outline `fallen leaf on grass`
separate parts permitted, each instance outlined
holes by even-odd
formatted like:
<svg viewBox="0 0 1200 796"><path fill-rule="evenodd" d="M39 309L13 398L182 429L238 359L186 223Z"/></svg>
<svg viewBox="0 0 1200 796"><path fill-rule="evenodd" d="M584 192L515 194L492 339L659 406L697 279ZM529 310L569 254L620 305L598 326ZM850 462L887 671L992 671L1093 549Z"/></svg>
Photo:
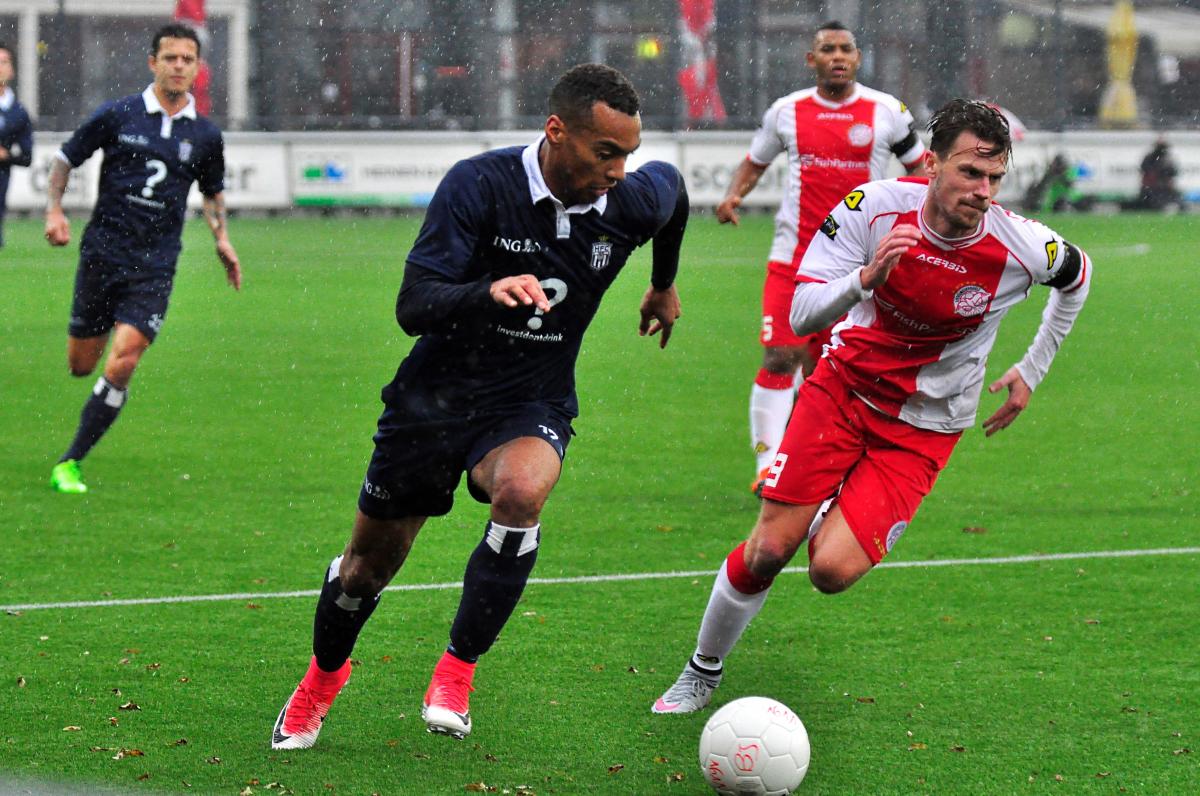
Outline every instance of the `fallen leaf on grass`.
<svg viewBox="0 0 1200 796"><path fill-rule="evenodd" d="M664 756L655 756L652 762L663 764L670 762L668 758Z"/></svg>
<svg viewBox="0 0 1200 796"><path fill-rule="evenodd" d="M161 668L161 663L156 662L149 664L145 667L147 671L155 671Z"/></svg>
<svg viewBox="0 0 1200 796"><path fill-rule="evenodd" d="M216 756L213 756L206 759L206 762L213 765L219 765L222 761L220 757Z"/></svg>
<svg viewBox="0 0 1200 796"><path fill-rule="evenodd" d="M1105 772L1097 772L1095 776L1102 779L1111 776L1111 772L1103 771Z"/></svg>
<svg viewBox="0 0 1200 796"><path fill-rule="evenodd" d="M1191 748L1183 748L1177 749L1172 752L1173 755L1178 756L1182 755L1191 754Z"/></svg>
<svg viewBox="0 0 1200 796"><path fill-rule="evenodd" d="M927 748L927 744L921 742L917 742L912 744L908 747L909 751L923 750Z"/></svg>
<svg viewBox="0 0 1200 796"><path fill-rule="evenodd" d="M108 719L110 726L119 726L118 718L114 716L110 716Z"/></svg>
<svg viewBox="0 0 1200 796"><path fill-rule="evenodd" d="M139 749L120 748L117 752L117 754L113 756L112 760L120 760L129 757L140 757L144 756L144 752Z"/></svg>
<svg viewBox="0 0 1200 796"><path fill-rule="evenodd" d="M82 729L81 726L75 725L70 725L63 727L63 732L69 732L79 731Z"/></svg>
<svg viewBox="0 0 1200 796"><path fill-rule="evenodd" d="M489 787L485 782L479 782L477 783L468 783L464 786L464 790L469 793L478 793L495 792L495 787Z"/></svg>
<svg viewBox="0 0 1200 796"><path fill-rule="evenodd" d="M136 703L132 701L127 701L118 707L119 710L130 711L139 711L141 710L140 706Z"/></svg>
<svg viewBox="0 0 1200 796"><path fill-rule="evenodd" d="M975 534L985 534L988 532L986 528L982 526L966 526L962 528L962 533Z"/></svg>
<svg viewBox="0 0 1200 796"><path fill-rule="evenodd" d="M965 747L961 745L953 745L951 748L952 751L957 752L966 752Z"/></svg>
<svg viewBox="0 0 1200 796"><path fill-rule="evenodd" d="M24 688L27 683L26 679L22 676L17 678L16 682L17 688Z"/></svg>
<svg viewBox="0 0 1200 796"><path fill-rule="evenodd" d="M876 700L874 697L866 696L861 697L855 697L856 701L860 703L870 704L874 704Z"/></svg>
<svg viewBox="0 0 1200 796"><path fill-rule="evenodd" d="M150 777L150 772L146 772L135 778L139 781L147 781Z"/></svg>
<svg viewBox="0 0 1200 796"><path fill-rule="evenodd" d="M617 773L621 771L625 768L624 764L615 764L608 767L608 773L613 774Z"/></svg>
<svg viewBox="0 0 1200 796"><path fill-rule="evenodd" d="M682 772L675 772L667 776L667 782L682 782L685 778L685 774Z"/></svg>

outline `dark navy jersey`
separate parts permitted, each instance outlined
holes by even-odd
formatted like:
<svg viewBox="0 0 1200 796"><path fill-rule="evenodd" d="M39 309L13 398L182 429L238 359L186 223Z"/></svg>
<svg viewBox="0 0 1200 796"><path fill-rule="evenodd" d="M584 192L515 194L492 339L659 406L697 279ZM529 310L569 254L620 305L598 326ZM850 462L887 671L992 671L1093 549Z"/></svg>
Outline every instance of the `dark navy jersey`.
<svg viewBox="0 0 1200 796"><path fill-rule="evenodd" d="M679 170L664 162L650 162L630 174L593 205L565 208L549 195L537 164L537 145L498 149L457 163L439 184L407 263L406 288L415 273L462 285L471 285L468 302L451 317L427 327L384 394L385 402L399 390L416 390L428 395L442 411L471 413L535 401L550 402L572 417L578 414L573 370L583 336L605 293L635 249L653 238L671 220L681 236L686 219L686 191ZM552 306L547 313L532 307L503 308L491 299L487 288L494 280L528 273L537 277ZM682 196L682 222L672 221Z"/></svg>
<svg viewBox="0 0 1200 796"><path fill-rule="evenodd" d="M8 107L0 106L0 145L9 151L9 160L0 160L0 171L6 175L12 166L30 166L33 146L32 139L33 130L29 115L23 105L14 97Z"/></svg>
<svg viewBox="0 0 1200 796"><path fill-rule="evenodd" d="M193 102L173 118L167 117L150 88L143 92L103 104L63 145L62 152L72 167L78 167L98 149L104 151L97 201L81 243L81 256L101 259L136 268L153 268L173 271L180 247L188 193L193 182L198 182L201 192L209 197L222 191L224 170L223 141L219 129L207 119L196 115Z"/></svg>

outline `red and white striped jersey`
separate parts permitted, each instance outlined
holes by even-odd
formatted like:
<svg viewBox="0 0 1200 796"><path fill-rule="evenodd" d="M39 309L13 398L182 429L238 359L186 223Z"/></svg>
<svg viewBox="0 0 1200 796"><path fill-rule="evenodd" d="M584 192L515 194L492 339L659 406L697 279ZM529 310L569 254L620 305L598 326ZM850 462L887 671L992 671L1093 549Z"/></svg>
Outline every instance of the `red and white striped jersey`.
<svg viewBox="0 0 1200 796"><path fill-rule="evenodd" d="M912 224L920 230L921 242L905 252L885 283L871 292L856 284L858 301L834 328L826 355L854 392L878 410L921 428L950 432L973 426L987 361L1001 321L1009 309L1029 296L1032 284L1054 282L1057 288L1031 350L1017 366L1030 388L1036 387L1079 311L1090 279L1091 262L1085 254L1068 256L1068 246L1054 230L992 204L974 234L960 239L945 239L926 226L921 217L928 192L927 178L905 178L867 183L850 192L830 213L804 255L797 277L800 282L830 282L847 277L870 262L882 238L897 224Z"/></svg>
<svg viewBox="0 0 1200 796"><path fill-rule="evenodd" d="M894 96L857 84L852 95L841 104L821 98L814 86L777 99L766 112L746 157L753 163L765 167L784 151L789 155L784 197L775 219L775 234L770 256L771 263L787 264L786 273L791 278L808 244L830 209L859 183L884 178L889 159L894 153L908 169L922 157L926 148L913 130L913 119L906 106Z"/></svg>

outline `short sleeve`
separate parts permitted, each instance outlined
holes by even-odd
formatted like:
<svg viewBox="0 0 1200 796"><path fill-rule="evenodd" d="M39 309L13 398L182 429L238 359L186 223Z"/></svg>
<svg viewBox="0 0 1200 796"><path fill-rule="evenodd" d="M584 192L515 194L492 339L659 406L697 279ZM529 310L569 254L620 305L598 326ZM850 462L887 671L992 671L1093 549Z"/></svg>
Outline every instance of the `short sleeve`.
<svg viewBox="0 0 1200 796"><path fill-rule="evenodd" d="M760 166L767 166L780 154L785 151L786 146L780 134L778 123L780 108L778 103L771 106L764 114L760 128L756 132L751 144L748 155L751 161Z"/></svg>
<svg viewBox="0 0 1200 796"><path fill-rule="evenodd" d="M798 281L829 282L847 275L855 269L868 263L874 248L871 241L872 193L881 190L878 184L867 183L853 190L831 210L810 242L797 273Z"/></svg>
<svg viewBox="0 0 1200 796"><path fill-rule="evenodd" d="M450 169L439 184L427 210L420 232L407 258L408 262L436 272L455 280L467 278L469 266L483 227L487 204L485 180L471 161L460 161Z"/></svg>
<svg viewBox="0 0 1200 796"><path fill-rule="evenodd" d="M73 168L79 167L98 149L102 148L113 140L119 125L119 120L115 103L111 102L103 105L94 112L92 116L79 127L62 147L61 151Z"/></svg>

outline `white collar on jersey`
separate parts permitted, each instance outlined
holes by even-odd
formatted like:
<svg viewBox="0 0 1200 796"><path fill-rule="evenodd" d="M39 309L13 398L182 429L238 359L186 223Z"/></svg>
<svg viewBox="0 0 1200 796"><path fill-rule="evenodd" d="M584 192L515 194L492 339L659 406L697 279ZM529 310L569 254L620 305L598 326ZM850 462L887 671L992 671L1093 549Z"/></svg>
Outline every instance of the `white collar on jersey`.
<svg viewBox="0 0 1200 796"><path fill-rule="evenodd" d="M522 161L528 180L531 198L534 205L547 198L552 201L556 209L557 225L557 238L562 239L568 238L570 234L569 214L580 214L595 210L603 216L607 205L607 194L600 196L595 202L587 204L578 204L567 207L556 197L551 192L546 184L540 167L539 156L540 147L545 139L544 133L536 141L525 148L522 153Z"/></svg>
<svg viewBox="0 0 1200 796"><path fill-rule="evenodd" d="M145 104L147 113L151 114L160 113L167 117L165 109L159 101L154 91L154 86L150 85L141 95ZM193 119L197 119L197 113L194 95L187 93L188 103L180 110L168 118L175 119L183 117Z"/></svg>
<svg viewBox="0 0 1200 796"><path fill-rule="evenodd" d="M11 88L6 86L4 89L3 93L0 93L0 110L7 111L11 109L15 101L15 95Z"/></svg>
<svg viewBox="0 0 1200 796"><path fill-rule="evenodd" d="M148 114L161 114L162 118L160 133L160 138L170 138L172 130L173 120L180 118L197 119L197 113L194 95L187 93L188 102L181 110L172 115L168 115L154 92L153 83L141 94Z"/></svg>
<svg viewBox="0 0 1200 796"><path fill-rule="evenodd" d="M814 91L812 95L813 100L818 104L831 109L837 109L850 104L858 100L860 96L860 89L856 82L851 93L846 99L839 102L829 100L821 96L819 91Z"/></svg>

